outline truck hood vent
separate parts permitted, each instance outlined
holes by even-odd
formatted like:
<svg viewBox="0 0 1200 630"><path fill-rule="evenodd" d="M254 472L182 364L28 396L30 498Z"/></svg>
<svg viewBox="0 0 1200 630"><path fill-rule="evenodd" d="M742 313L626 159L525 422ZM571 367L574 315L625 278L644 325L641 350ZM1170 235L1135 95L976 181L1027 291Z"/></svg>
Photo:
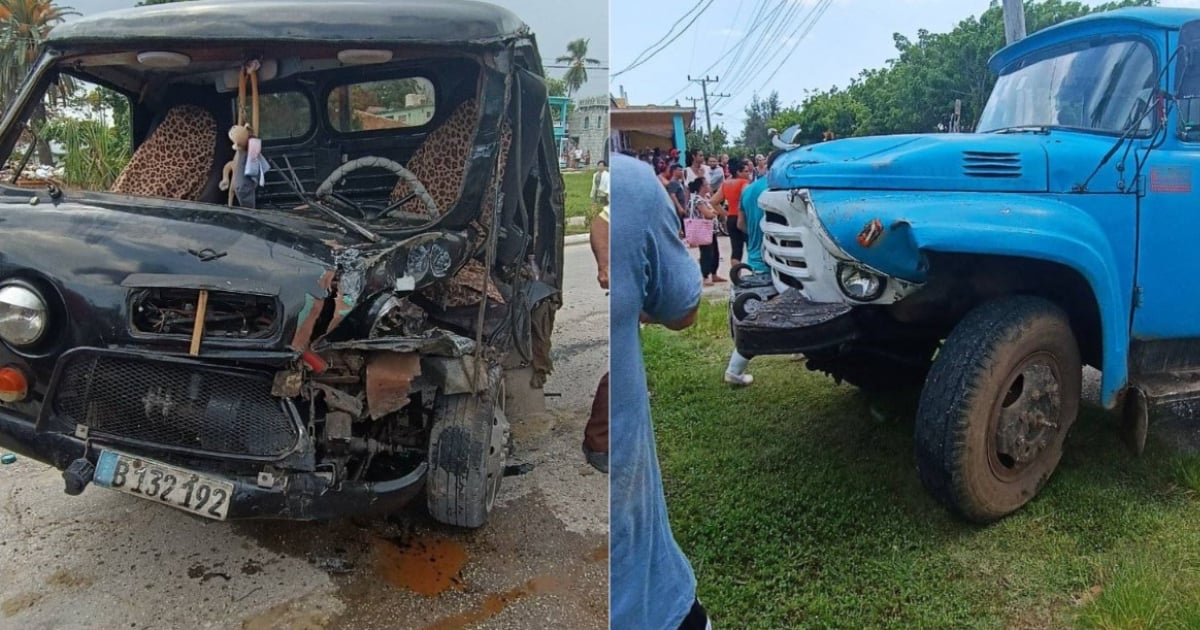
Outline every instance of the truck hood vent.
<svg viewBox="0 0 1200 630"><path fill-rule="evenodd" d="M1022 174L1022 167L1020 154L1012 152L963 151L963 164L964 174L968 177L991 178L1020 178Z"/></svg>

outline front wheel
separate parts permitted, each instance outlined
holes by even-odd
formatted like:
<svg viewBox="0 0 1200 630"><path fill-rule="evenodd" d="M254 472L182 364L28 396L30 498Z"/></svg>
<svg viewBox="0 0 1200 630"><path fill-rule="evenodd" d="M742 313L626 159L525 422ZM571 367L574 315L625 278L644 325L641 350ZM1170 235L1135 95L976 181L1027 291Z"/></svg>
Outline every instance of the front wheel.
<svg viewBox="0 0 1200 630"><path fill-rule="evenodd" d="M427 507L431 516L439 522L460 527L477 528L485 524L498 496L507 456L510 427L502 406L503 396L498 367L489 372L489 388L476 394L440 394L436 404L429 446L429 471L426 484Z"/></svg>
<svg viewBox="0 0 1200 630"><path fill-rule="evenodd" d="M924 486L939 501L969 520L982 523L994 521L1015 511L1034 497L1050 477L1061 458L1064 440L1077 415L1081 389L1082 371L1078 348L1066 314L1053 303L1039 298L1020 296L989 303L974 309L958 324L942 346L923 389L917 413L915 447L918 470Z"/></svg>

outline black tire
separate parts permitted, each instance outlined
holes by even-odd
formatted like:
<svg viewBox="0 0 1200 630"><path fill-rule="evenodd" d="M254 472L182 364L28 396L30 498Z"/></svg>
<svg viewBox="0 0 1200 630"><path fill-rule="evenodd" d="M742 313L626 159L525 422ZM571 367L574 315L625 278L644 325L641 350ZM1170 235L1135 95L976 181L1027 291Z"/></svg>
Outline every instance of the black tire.
<svg viewBox="0 0 1200 630"><path fill-rule="evenodd" d="M740 263L730 268L728 273L730 282L736 287L742 288L742 276L744 273L753 274L753 269L748 264Z"/></svg>
<svg viewBox="0 0 1200 630"><path fill-rule="evenodd" d="M933 361L933 355L938 345L936 341L917 341L903 344L878 344L879 352L868 352L861 349L833 350L822 352L805 353L807 369L825 373L839 383L845 382L871 394L879 394L910 391L914 393L922 387Z"/></svg>
<svg viewBox="0 0 1200 630"><path fill-rule="evenodd" d="M486 523L499 490L507 457L510 431L502 406L496 402L503 400L498 368L494 368L489 375L489 389L477 394L440 394L435 404L435 412L429 445L429 470L426 483L427 508L431 516L440 523L467 528L478 528Z"/></svg>
<svg viewBox="0 0 1200 630"><path fill-rule="evenodd" d="M750 313L755 311L762 306L763 300L762 296L752 290L736 295L732 303L733 314L737 320L744 320Z"/></svg>
<svg viewBox="0 0 1200 630"><path fill-rule="evenodd" d="M1036 297L1018 296L987 303L968 313L947 338L931 370L921 395L915 426L915 453L921 482L936 499L966 519L981 523L992 522L1017 510L1035 496L1051 476L1061 458L1063 443L1078 413L1082 376L1078 347L1065 312L1051 302Z"/></svg>

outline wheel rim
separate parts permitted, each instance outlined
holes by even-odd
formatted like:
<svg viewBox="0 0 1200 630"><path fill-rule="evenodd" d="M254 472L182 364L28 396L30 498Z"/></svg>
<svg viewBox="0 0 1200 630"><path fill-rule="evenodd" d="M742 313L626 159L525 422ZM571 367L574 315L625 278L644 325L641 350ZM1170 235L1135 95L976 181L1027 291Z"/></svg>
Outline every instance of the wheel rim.
<svg viewBox="0 0 1200 630"><path fill-rule="evenodd" d="M1050 353L1040 352L1028 357L1011 371L992 410L989 430L988 451L989 466L993 474L1002 481L1011 482L1022 476L1042 458L1053 451L1062 426L1061 416L1063 407L1061 374L1057 361Z"/></svg>
<svg viewBox="0 0 1200 630"><path fill-rule="evenodd" d="M488 473L485 502L485 508L488 513L493 509L500 487L504 472L504 464L507 458L507 446L509 427L505 414L498 404L493 414L493 422L487 462L487 469Z"/></svg>

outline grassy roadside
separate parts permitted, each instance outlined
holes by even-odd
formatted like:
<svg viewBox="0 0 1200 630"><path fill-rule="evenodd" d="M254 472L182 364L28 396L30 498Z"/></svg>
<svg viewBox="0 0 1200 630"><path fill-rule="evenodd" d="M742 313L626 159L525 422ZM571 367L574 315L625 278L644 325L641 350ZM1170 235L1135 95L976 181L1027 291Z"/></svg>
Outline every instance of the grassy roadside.
<svg viewBox="0 0 1200 630"><path fill-rule="evenodd" d="M591 189L594 170L563 173L565 189L565 207L567 220L565 235L582 234L588 232L586 221L592 211L592 202L589 196ZM584 217L586 222L574 226L571 222L572 217Z"/></svg>
<svg viewBox="0 0 1200 630"><path fill-rule="evenodd" d="M1076 425L1060 468L1038 498L1019 513L987 528L969 525L949 515L922 491L912 457L912 401L875 401L781 356L753 360L754 386L730 391L719 380L730 350L724 304L704 305L697 327L679 334L648 326L643 336L658 444L674 532L695 566L702 598L719 626L734 628L1021 628L1200 629L1200 460L1172 457L1153 444L1142 458L1133 458L1117 439L1112 416L1089 408Z"/></svg>

